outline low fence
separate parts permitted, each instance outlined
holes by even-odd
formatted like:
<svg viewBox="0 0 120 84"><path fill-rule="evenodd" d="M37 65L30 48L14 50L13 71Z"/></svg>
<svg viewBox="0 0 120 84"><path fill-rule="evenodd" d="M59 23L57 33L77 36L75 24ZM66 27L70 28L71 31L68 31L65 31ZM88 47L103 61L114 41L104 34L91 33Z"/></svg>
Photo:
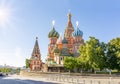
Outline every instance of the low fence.
<svg viewBox="0 0 120 84"><path fill-rule="evenodd" d="M93 77L89 78L85 78L81 76L74 76L60 75L49 75L47 78L47 80L51 81L55 81L63 83L76 84L120 84L120 79L116 79L112 78L113 77L98 79L100 78L91 78Z"/></svg>
<svg viewBox="0 0 120 84"><path fill-rule="evenodd" d="M66 84L66 83L69 84L120 84L120 76L115 76L113 74L111 78L110 75L83 75L85 76L80 75L73 73L75 74L63 73L49 73L37 72L33 72L21 71L21 75L34 76L40 77L39 76L43 77L49 81L54 81Z"/></svg>

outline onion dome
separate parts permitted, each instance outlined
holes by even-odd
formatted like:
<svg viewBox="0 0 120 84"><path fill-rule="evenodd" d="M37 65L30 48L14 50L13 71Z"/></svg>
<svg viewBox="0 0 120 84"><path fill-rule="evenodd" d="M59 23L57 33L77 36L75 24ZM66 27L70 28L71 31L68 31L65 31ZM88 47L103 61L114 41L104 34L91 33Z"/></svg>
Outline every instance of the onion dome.
<svg viewBox="0 0 120 84"><path fill-rule="evenodd" d="M59 37L59 33L56 31L54 27L53 28L49 33L48 36L49 38L54 37L58 38Z"/></svg>
<svg viewBox="0 0 120 84"><path fill-rule="evenodd" d="M83 32L79 29L78 24L78 20L76 23L77 28L73 33L73 35L74 37L79 36L83 36Z"/></svg>
<svg viewBox="0 0 120 84"><path fill-rule="evenodd" d="M54 53L59 53L59 50L57 46L54 50Z"/></svg>
<svg viewBox="0 0 120 84"><path fill-rule="evenodd" d="M83 36L83 33L78 27L73 33L74 38L76 36Z"/></svg>
<svg viewBox="0 0 120 84"><path fill-rule="evenodd" d="M68 44L68 42L64 36L64 39L62 41L63 44Z"/></svg>
<svg viewBox="0 0 120 84"><path fill-rule="evenodd" d="M55 30L54 25L55 25L55 21L53 19L52 23L53 29L49 32L48 36L49 38L54 37L58 38L59 37L59 33Z"/></svg>

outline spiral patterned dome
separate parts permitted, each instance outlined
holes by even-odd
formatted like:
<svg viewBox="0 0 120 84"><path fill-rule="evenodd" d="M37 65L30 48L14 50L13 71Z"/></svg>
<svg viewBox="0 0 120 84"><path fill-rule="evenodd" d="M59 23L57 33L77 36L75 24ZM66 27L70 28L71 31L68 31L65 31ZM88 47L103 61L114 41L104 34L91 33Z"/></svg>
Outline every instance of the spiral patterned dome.
<svg viewBox="0 0 120 84"><path fill-rule="evenodd" d="M79 36L83 36L83 32L78 28L73 32L73 35L74 37Z"/></svg>
<svg viewBox="0 0 120 84"><path fill-rule="evenodd" d="M54 37L58 38L59 37L59 33L56 31L54 27L53 28L49 33L48 36L49 38Z"/></svg>

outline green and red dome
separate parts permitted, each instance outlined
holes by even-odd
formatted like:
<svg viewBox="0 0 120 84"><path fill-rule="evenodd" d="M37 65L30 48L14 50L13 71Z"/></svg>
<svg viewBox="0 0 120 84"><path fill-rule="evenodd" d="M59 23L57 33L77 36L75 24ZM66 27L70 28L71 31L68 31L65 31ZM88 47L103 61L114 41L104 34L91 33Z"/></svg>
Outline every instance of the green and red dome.
<svg viewBox="0 0 120 84"><path fill-rule="evenodd" d="M48 36L49 38L54 37L58 38L59 37L59 33L56 31L54 27L53 28L49 33Z"/></svg>

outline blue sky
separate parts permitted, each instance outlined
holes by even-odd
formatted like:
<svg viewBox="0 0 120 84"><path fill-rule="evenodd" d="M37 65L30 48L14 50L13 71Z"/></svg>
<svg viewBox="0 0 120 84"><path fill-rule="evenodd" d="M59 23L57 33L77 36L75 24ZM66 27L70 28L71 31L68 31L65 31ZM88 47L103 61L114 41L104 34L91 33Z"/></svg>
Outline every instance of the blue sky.
<svg viewBox="0 0 120 84"><path fill-rule="evenodd" d="M42 57L43 62L44 61L47 55L47 48L49 41L48 37L48 33L52 28L52 20L55 20L55 27L58 32L64 34L64 30L66 26L67 22L67 14L69 9L71 10L72 16L72 22L75 29L75 25L76 21L79 21L79 27L83 32L83 38L85 41L89 39L89 36L93 36L97 38L101 41L106 43L113 38L119 37L120 35L120 1L118 0L0 0L0 14L2 9L4 9L2 10L8 9L5 11L7 15L0 15L0 65L4 65L5 64L15 66L23 66L25 63L25 59L31 57L31 55L34 45L36 36L38 37L39 45Z"/></svg>

